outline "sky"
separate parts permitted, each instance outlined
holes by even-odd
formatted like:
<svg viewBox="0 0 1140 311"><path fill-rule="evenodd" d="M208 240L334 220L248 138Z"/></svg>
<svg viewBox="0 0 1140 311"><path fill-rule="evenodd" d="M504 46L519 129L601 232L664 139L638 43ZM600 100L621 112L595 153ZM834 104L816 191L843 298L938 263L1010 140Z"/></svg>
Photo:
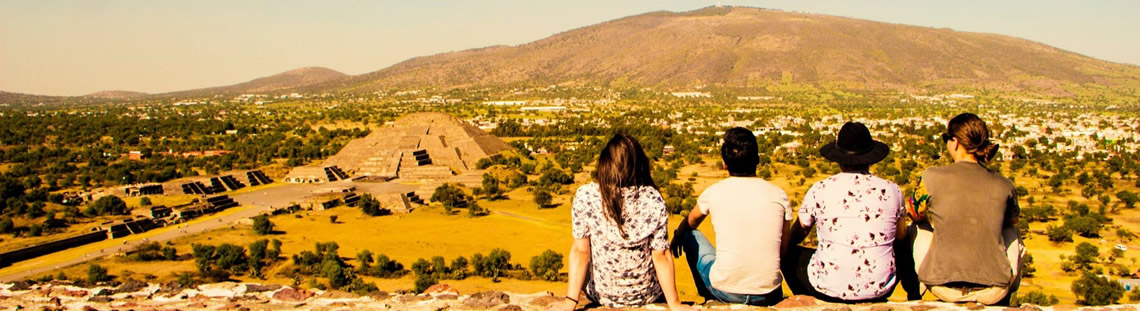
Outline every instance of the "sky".
<svg viewBox="0 0 1140 311"><path fill-rule="evenodd" d="M233 84L302 67L322 66L353 75L376 71L409 58L494 45L516 45L538 40L558 33L632 15L654 11L687 11L714 5L719 1L645 0L508 1L504 0L329 1L253 0L229 1L202 0L186 1L27 0L23 1L0 0L0 91L47 95L81 95L103 90L124 90L157 93ZM1032 1L1014 0L992 1L881 1L739 0L718 3L852 17L886 22L1008 35L1037 41L1088 56L1120 63L1140 64L1140 1Z"/></svg>

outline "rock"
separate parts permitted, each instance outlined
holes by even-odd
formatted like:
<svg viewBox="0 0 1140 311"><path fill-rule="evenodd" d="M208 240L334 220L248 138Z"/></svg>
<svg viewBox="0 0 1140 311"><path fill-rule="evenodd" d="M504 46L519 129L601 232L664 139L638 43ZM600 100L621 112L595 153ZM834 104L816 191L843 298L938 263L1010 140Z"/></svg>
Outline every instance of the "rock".
<svg viewBox="0 0 1140 311"><path fill-rule="evenodd" d="M94 292L93 296L109 296L113 294L113 290L105 289L99 289Z"/></svg>
<svg viewBox="0 0 1140 311"><path fill-rule="evenodd" d="M869 309L869 311L892 311L893 309L890 305L882 304L874 304L876 305L872 305Z"/></svg>
<svg viewBox="0 0 1140 311"><path fill-rule="evenodd" d="M910 310L913 311L925 311L933 309L937 309L939 307L919 303L919 304L909 306Z"/></svg>
<svg viewBox="0 0 1140 311"><path fill-rule="evenodd" d="M84 297L88 295L88 292L84 290L71 290L64 288L60 288L58 289L53 289L53 292L55 295L69 297Z"/></svg>
<svg viewBox="0 0 1140 311"><path fill-rule="evenodd" d="M222 308L228 310L232 310L240 308L243 305L233 302L229 302L231 303L228 303Z"/></svg>
<svg viewBox="0 0 1140 311"><path fill-rule="evenodd" d="M254 293L272 291L279 290L284 286L277 284L246 284L246 293Z"/></svg>
<svg viewBox="0 0 1140 311"><path fill-rule="evenodd" d="M1012 307L1004 308L1003 311L1041 311L1042 309L1034 305L1030 304L1023 304L1019 307Z"/></svg>
<svg viewBox="0 0 1140 311"><path fill-rule="evenodd" d="M434 297L434 296L447 294L452 295L459 296L460 292L449 285L445 284L435 284L426 289L423 293Z"/></svg>
<svg viewBox="0 0 1140 311"><path fill-rule="evenodd" d="M1060 305L1056 305L1052 306L1054 311L1072 311L1077 309L1077 306L1069 304L1058 304Z"/></svg>
<svg viewBox="0 0 1140 311"><path fill-rule="evenodd" d="M523 311L523 307L522 309L519 305L509 304L504 306L497 309L497 311Z"/></svg>
<svg viewBox="0 0 1140 311"><path fill-rule="evenodd" d="M89 306L84 306L82 310L85 311L99 311L93 307Z"/></svg>
<svg viewBox="0 0 1140 311"><path fill-rule="evenodd" d="M849 311L853 310L849 307L844 305L842 305L837 307L831 308L826 308L822 310L824 311Z"/></svg>
<svg viewBox="0 0 1140 311"><path fill-rule="evenodd" d="M107 296L96 296L89 299L88 298L88 302L103 303L109 303L114 300L111 297Z"/></svg>
<svg viewBox="0 0 1140 311"><path fill-rule="evenodd" d="M398 297L397 296L396 301L403 303L410 303L429 300L433 298L428 296L414 295L402 295Z"/></svg>
<svg viewBox="0 0 1140 311"><path fill-rule="evenodd" d="M457 300L459 296L452 294L439 294L434 296L435 299L440 300Z"/></svg>
<svg viewBox="0 0 1140 311"><path fill-rule="evenodd" d="M466 307L487 309L496 306L510 303L509 295L506 294L500 291L490 291L486 292L481 292L473 294L464 301L463 303Z"/></svg>
<svg viewBox="0 0 1140 311"><path fill-rule="evenodd" d="M814 297L803 295L795 295L785 299L774 306L776 308L795 308L815 306L817 303Z"/></svg>
<svg viewBox="0 0 1140 311"><path fill-rule="evenodd" d="M964 304L964 307L968 310L980 310L986 308L984 307L986 306L976 302L968 302Z"/></svg>
<svg viewBox="0 0 1140 311"><path fill-rule="evenodd" d="M336 290L329 290L319 296L321 298L331 298L335 299L346 298L358 298L359 296L354 294L342 291Z"/></svg>
<svg viewBox="0 0 1140 311"><path fill-rule="evenodd" d="M313 293L303 289L297 289L290 287L284 287L273 294L272 297L273 299L286 301L303 301L310 298L314 295Z"/></svg>
<svg viewBox="0 0 1140 311"><path fill-rule="evenodd" d="M376 292L372 292L367 294L367 296L371 297L376 300L382 300L390 298L392 295L389 293L385 291L378 291Z"/></svg>
<svg viewBox="0 0 1140 311"><path fill-rule="evenodd" d="M7 289L10 291L19 291L30 290L31 288L31 284L26 281L16 281L18 282L14 282L12 286Z"/></svg>
<svg viewBox="0 0 1140 311"><path fill-rule="evenodd" d="M552 303L560 301L565 298L560 297L548 296L542 296L537 298L533 299L529 302L529 305L541 308L545 308Z"/></svg>
<svg viewBox="0 0 1140 311"><path fill-rule="evenodd" d="M57 307L62 305L59 297L53 297L47 302L50 304L57 306Z"/></svg>
<svg viewBox="0 0 1140 311"><path fill-rule="evenodd" d="M129 279L113 290L113 293L132 293L137 292L150 286L146 283L138 280Z"/></svg>

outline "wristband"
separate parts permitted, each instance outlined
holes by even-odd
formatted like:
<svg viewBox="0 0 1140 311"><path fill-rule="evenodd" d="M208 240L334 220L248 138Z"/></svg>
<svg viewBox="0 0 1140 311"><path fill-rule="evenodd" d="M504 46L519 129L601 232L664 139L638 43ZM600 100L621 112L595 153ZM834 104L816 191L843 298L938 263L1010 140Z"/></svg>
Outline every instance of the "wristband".
<svg viewBox="0 0 1140 311"><path fill-rule="evenodd" d="M576 299L574 299L568 296L564 296L564 298L569 300L575 303L576 304L577 304L580 302Z"/></svg>

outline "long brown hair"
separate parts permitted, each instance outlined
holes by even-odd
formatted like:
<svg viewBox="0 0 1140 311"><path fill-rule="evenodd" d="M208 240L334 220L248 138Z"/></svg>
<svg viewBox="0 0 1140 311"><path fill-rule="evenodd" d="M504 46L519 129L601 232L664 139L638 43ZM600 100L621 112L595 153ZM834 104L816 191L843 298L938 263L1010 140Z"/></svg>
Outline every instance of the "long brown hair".
<svg viewBox="0 0 1140 311"><path fill-rule="evenodd" d="M599 187L604 215L616 223L620 233L625 236L623 225L622 213L624 206L624 201L621 188L639 186L648 186L657 188L651 176L649 160L637 140L630 136L623 134L615 134L600 153L594 178Z"/></svg>
<svg viewBox="0 0 1140 311"><path fill-rule="evenodd" d="M972 113L963 113L956 116L949 121L947 127L947 134L957 139L958 143L977 159L978 163L985 163L992 160L998 150L999 145L990 141L990 132L984 121L979 117Z"/></svg>

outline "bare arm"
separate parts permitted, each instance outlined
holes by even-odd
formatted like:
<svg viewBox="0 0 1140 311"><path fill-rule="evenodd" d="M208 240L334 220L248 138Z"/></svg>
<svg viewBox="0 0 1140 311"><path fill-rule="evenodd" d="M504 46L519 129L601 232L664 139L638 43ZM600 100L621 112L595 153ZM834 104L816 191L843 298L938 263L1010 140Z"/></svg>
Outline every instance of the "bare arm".
<svg viewBox="0 0 1140 311"><path fill-rule="evenodd" d="M584 285L588 267L590 262L590 239L588 237L580 239L575 239L569 253L568 274L569 282L566 295L566 299L550 306L552 310L573 310L580 300L582 289Z"/></svg>
<svg viewBox="0 0 1140 311"><path fill-rule="evenodd" d="M787 249L792 245L797 245L803 241L806 238L812 227L810 226L803 226L800 222L798 218L791 220L784 221L784 229L781 241L781 257L787 253Z"/></svg>
<svg viewBox="0 0 1140 311"><path fill-rule="evenodd" d="M690 230L694 230L699 227L699 226L707 216L700 211L699 205L693 208L690 212L685 219L682 220L678 226L677 231Z"/></svg>
<svg viewBox="0 0 1140 311"><path fill-rule="evenodd" d="M689 307L681 304L675 282L675 277L673 260L669 253L669 250L652 250L652 258L658 279L670 310L676 311L681 310L689 310Z"/></svg>

